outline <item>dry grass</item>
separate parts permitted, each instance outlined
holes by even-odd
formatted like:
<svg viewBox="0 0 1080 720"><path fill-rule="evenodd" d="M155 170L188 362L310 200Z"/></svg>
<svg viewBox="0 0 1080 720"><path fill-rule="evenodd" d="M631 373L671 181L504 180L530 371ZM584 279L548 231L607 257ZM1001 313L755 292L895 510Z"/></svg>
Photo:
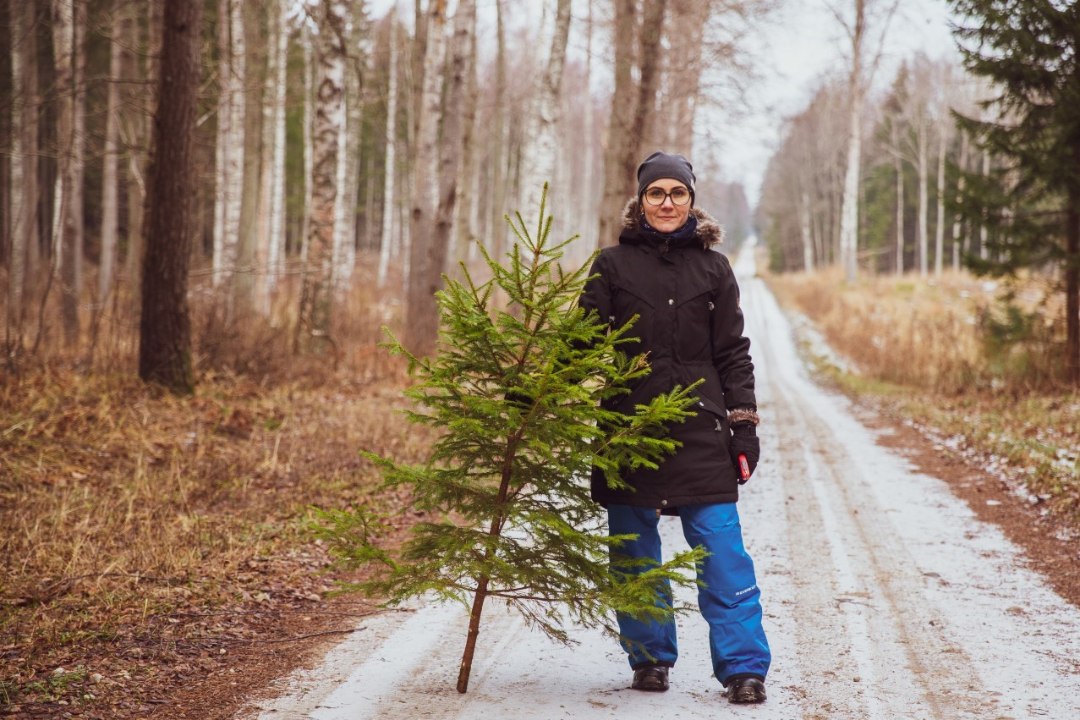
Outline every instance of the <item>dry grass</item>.
<svg viewBox="0 0 1080 720"><path fill-rule="evenodd" d="M138 717L140 699L154 688L173 687L181 676L168 669L216 662L208 653L210 639L249 639L255 630L244 618L258 616L265 622L294 606L314 607L338 578L325 552L304 528L309 506L342 507L357 503L377 503L407 519L407 498L372 495L380 479L358 452L363 449L410 462L424 457L431 437L402 417L405 367L375 346L386 311L364 291L347 300L335 331L338 351L329 358L296 358L287 352L288 332L261 322L217 324L197 300L194 309L199 373L197 393L179 398L143 384L134 377L134 358L120 350L132 343L110 341L109 369L88 370L82 357L25 366L0 384L0 611L0 711L47 713L59 703L82 707L89 717Z"/></svg>
<svg viewBox="0 0 1080 720"><path fill-rule="evenodd" d="M1053 353L1059 352L1060 327L1053 320L1062 317L1042 285L1032 280L1008 288L967 275L949 273L938 279L871 277L847 285L838 270L830 269L814 275L796 274L767 277L781 304L806 316L834 350L849 364L849 371L825 365L822 370L846 392L885 403L889 411L935 435L948 449L1018 481L1033 504L1042 504L1080 529L1080 394L1053 381ZM998 300L1003 290L1009 292L1009 304L1032 319L1016 337L1008 337L1009 309Z"/></svg>

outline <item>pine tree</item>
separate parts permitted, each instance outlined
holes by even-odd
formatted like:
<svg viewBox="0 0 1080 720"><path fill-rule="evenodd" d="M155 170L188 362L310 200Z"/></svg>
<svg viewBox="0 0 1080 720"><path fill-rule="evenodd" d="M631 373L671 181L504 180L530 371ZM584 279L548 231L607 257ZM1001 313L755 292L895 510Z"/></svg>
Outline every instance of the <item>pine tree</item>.
<svg viewBox="0 0 1080 720"><path fill-rule="evenodd" d="M1067 320L1064 368L1071 382L1080 385L1080 112L1080 5L1046 0L950 0L951 5L970 21L957 29L965 66L970 72L990 79L996 94L982 105L998 112L995 119L960 118L962 127L999 162L990 175L967 174L959 210L975 225L989 224L992 228L983 257L969 256L969 263L977 271L1004 275L1025 267L1052 266L1063 270Z"/></svg>
<svg viewBox="0 0 1080 720"><path fill-rule="evenodd" d="M437 428L441 435L423 466L407 466L367 453L384 471L386 490L410 490L414 507L427 514L397 554L378 547L378 519L366 509L318 512L318 531L344 559L355 565L373 562L382 572L355 587L392 605L423 596L461 602L472 610L456 689L466 692L485 599L498 597L520 612L524 618L556 641L569 642L565 620L614 632L609 616L615 610L641 618L667 618L676 610L659 598L664 581L684 584L704 552L695 548L661 565L607 560L627 536L609 538L603 530L603 511L589 497L588 477L593 464L603 471L609 483L621 487L620 469L655 465L676 447L664 428L689 416L693 386L659 396L630 415L601 408L601 401L620 394L650 371L645 356L627 357L619 348L631 339L632 326L616 328L576 306L589 266L567 273L558 262L569 242L549 243L552 217L546 217L544 197L535 234L529 232L519 213L511 227L517 239L503 266L484 252L493 279L478 285L463 266L462 281L448 279L438 295L441 328L440 345L433 357L417 357L391 336L390 350L407 358L419 380L407 393L420 409L408 413L411 421ZM498 289L509 295L511 307L500 312L492 301Z"/></svg>

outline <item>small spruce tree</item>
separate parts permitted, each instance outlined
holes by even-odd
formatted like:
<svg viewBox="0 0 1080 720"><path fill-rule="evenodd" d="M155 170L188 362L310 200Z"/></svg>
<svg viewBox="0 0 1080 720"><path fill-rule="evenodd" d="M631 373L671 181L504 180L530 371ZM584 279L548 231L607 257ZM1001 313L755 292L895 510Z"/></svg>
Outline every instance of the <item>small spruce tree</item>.
<svg viewBox="0 0 1080 720"><path fill-rule="evenodd" d="M626 392L629 384L650 371L645 356L628 357L618 348L629 340L632 327L614 328L576 305L590 264L567 274L558 262L570 241L550 245L551 216L545 217L546 186L535 235L529 233L519 213L511 227L517 238L504 267L484 252L493 279L478 285L463 267L463 281L448 279L438 298L441 317L440 343L434 358L416 357L390 335L389 350L406 357L419 381L406 392L420 409L407 413L411 421L436 427L441 433L424 465L407 466L367 453L384 471L385 488L410 490L414 506L431 519L418 523L400 550L392 554L377 545L379 520L368 510L319 511L318 531L339 556L356 565L375 562L378 570L370 580L352 586L393 605L422 596L459 601L471 610L456 690L466 692L486 599L502 599L555 641L570 642L564 620L616 633L609 618L614 611L659 621L677 610L661 598L664 583L692 584L692 571L705 552L700 548L677 554L667 563L608 559L628 537L607 537L602 511L589 497L588 476L593 465L602 469L609 484L622 487L621 469L655 465L676 447L664 428L689 416L693 387L681 388L638 406L632 416L601 408L601 400ZM510 307L498 311L493 302L498 289L507 295Z"/></svg>

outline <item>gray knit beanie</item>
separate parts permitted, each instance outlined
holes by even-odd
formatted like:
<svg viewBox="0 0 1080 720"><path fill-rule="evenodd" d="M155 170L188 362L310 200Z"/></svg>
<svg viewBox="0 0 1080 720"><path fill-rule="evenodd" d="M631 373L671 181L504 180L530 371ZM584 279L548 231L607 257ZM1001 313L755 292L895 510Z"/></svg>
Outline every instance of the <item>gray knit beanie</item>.
<svg viewBox="0 0 1080 720"><path fill-rule="evenodd" d="M661 151L657 151L648 156L638 167L637 172L639 199L650 184L659 179L668 178L682 182L691 192L693 201L695 177L691 164L682 154L671 154Z"/></svg>

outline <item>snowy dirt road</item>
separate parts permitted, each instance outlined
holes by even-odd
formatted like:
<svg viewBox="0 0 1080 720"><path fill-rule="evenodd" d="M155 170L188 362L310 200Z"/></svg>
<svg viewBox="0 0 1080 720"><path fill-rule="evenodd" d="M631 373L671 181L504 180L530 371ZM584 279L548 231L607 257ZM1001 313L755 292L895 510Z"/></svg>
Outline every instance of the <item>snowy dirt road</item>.
<svg viewBox="0 0 1080 720"><path fill-rule="evenodd" d="M454 687L466 630L466 612L458 607L432 606L370 618L318 666L284 679L240 716L245 720L393 720L697 719L732 717L838 720L1080 719L1080 612L1051 591L995 526L983 523L938 479L916 473L907 460L875 444L875 433L857 422L846 401L815 386L798 359L790 325L755 272L751 256L745 253L737 264L758 379L763 459L740 504L747 546L755 560L774 660L768 682L769 700L760 707L729 706L709 668L706 625L697 613L679 619L680 656L668 693L652 694L629 690L630 673L614 642L596 631L575 629L576 647L556 646L497 605L487 607L468 694L459 695ZM676 519L664 519L667 552L686 546Z"/></svg>

